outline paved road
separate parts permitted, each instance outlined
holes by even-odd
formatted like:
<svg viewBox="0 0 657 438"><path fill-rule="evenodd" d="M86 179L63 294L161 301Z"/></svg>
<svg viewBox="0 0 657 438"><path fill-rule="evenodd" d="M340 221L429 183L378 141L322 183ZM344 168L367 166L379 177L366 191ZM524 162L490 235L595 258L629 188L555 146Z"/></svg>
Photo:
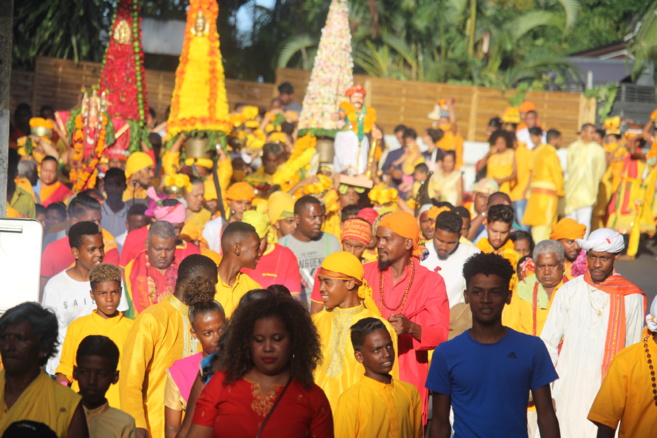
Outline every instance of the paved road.
<svg viewBox="0 0 657 438"><path fill-rule="evenodd" d="M616 266L617 271L641 288L645 292L648 297L648 303L649 307L657 292L657 251L656 239L644 242L643 240L636 260L628 261L619 261Z"/></svg>

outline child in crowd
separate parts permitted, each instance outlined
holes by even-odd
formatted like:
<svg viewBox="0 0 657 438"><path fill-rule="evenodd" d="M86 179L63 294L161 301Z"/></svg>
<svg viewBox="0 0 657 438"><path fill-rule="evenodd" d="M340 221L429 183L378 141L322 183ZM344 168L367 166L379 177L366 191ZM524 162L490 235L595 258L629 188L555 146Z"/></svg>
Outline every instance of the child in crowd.
<svg viewBox="0 0 657 438"><path fill-rule="evenodd" d="M335 435L339 437L398 437L419 438L423 436L422 415L422 405L418 390L411 384L397 380L390 375L395 359L395 351L391 336L382 321L376 318L368 317L361 320L351 326L351 339L356 360L362 364L366 372L359 382L353 385L340 396L334 416L335 420Z"/></svg>
<svg viewBox="0 0 657 438"><path fill-rule="evenodd" d="M119 359L119 348L111 339L105 336L94 335L84 338L77 349L76 360L77 365L73 368L74 378L79 384L79 392L82 398L81 402L87 419L90 437L107 438L137 438L135 421L129 414L110 406L105 396L110 387L116 387L119 377L117 367Z"/></svg>
<svg viewBox="0 0 657 438"><path fill-rule="evenodd" d="M175 438L182 423L183 411L186 411L191 389L199 372L201 360L210 354L218 351L218 342L223 333L226 318L224 310L220 303L212 299L214 294L214 286L209 280L198 277L185 286L184 294L189 305L188 317L191 325L190 330L192 336L200 342L202 349L200 353L175 361L167 371L167 377L165 391L165 433L167 438Z"/></svg>
<svg viewBox="0 0 657 438"><path fill-rule="evenodd" d="M128 319L118 309L119 304L122 293L121 282L121 272L118 267L108 264L99 264L89 272L89 277L91 289L90 296L97 306L92 314L75 319L69 326L63 343L60 363L56 370L56 380L63 384L71 384L72 389L77 392L79 388L79 382L74 378L75 360L75 353L83 339L91 335L106 335L111 339L121 353L128 334L133 324L133 320ZM106 390L109 406L119 408L119 390L118 385L113 385Z"/></svg>
<svg viewBox="0 0 657 438"><path fill-rule="evenodd" d="M514 244L514 248L517 253L522 257L528 256L531 257L533 253L534 247L535 245L531 234L526 231L519 230L511 232L510 237L511 240Z"/></svg>

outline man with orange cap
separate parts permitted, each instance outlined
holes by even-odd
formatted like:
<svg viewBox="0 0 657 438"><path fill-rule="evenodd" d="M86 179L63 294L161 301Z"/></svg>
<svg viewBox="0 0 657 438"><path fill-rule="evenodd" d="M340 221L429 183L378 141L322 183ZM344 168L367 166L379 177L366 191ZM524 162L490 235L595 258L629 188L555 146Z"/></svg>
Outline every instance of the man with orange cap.
<svg viewBox="0 0 657 438"><path fill-rule="evenodd" d="M428 372L428 352L447 339L449 328L449 307L444 279L439 275L420 265L419 259L423 249L419 246L420 231L417 221L410 213L398 211L383 216L376 230L377 244L379 259L377 263L369 263L364 266L364 278L372 287L374 300L384 318L390 322L398 335L398 352L400 372L400 380L414 384L420 393L423 403L423 423L427 423L428 391L424 386Z"/></svg>
<svg viewBox="0 0 657 438"><path fill-rule="evenodd" d="M133 152L128 158L126 165L125 171L127 182L127 187L123 195L123 201L129 201L133 199L145 199L148 197L146 191L154 177L155 165L153 158L148 154L144 152Z"/></svg>
<svg viewBox="0 0 657 438"><path fill-rule="evenodd" d="M564 262L565 274L569 279L579 275L573 275L572 268L573 264L580 254L581 249L576 239L583 239L587 228L573 219L569 218L564 218L552 227L552 231L549 238L560 242L564 249Z"/></svg>
<svg viewBox="0 0 657 438"><path fill-rule="evenodd" d="M243 213L251 209L252 207L252 202L255 197L255 191L251 185L245 182L236 182L227 189L226 196L227 203L230 209L229 218L229 222L241 221Z"/></svg>

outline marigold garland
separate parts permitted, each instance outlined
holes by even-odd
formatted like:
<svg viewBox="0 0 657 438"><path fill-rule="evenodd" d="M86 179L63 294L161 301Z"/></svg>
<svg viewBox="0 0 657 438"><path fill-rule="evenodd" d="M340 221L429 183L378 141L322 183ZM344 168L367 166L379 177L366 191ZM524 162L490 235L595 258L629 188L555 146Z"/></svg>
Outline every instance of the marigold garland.
<svg viewBox="0 0 657 438"><path fill-rule="evenodd" d="M398 200L398 193L397 189L393 188L385 188L385 186L378 185L373 187L368 194L369 198L375 206L382 207L389 206Z"/></svg>
<svg viewBox="0 0 657 438"><path fill-rule="evenodd" d="M75 182L73 186L73 192L78 193L85 188L92 188L96 186L97 172L96 167L106 147L106 143L109 118L107 114L103 114L99 115L99 121L98 125L99 133L93 152L88 158L86 165L84 162L84 153L86 137L84 133L85 125L83 118L81 114L75 114L75 130L72 136L72 147L73 151L72 160L72 168L70 172L70 179Z"/></svg>
<svg viewBox="0 0 657 438"><path fill-rule="evenodd" d="M344 111L346 115L351 129L358 135L358 113L353 105L350 102L344 101L340 105L340 109ZM376 112L374 108L366 104L366 114L364 115L363 126L363 133L370 133L372 130L376 121L377 121Z"/></svg>
<svg viewBox="0 0 657 438"><path fill-rule="evenodd" d="M302 188L302 192L306 195L310 194L311 195L315 195L320 194L326 192L331 188L333 184L333 180L329 177L322 174L316 175L320 182L313 184L308 184Z"/></svg>

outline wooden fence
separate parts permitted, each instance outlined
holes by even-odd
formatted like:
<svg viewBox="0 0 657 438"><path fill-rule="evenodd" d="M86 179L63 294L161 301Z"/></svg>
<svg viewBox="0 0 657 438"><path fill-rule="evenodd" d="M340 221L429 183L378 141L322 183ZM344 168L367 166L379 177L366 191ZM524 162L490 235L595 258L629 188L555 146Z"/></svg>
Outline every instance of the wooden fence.
<svg viewBox="0 0 657 438"><path fill-rule="evenodd" d="M454 98L459 127L465 139L469 141L486 141L486 125L490 118L501 115L509 104L507 99L515 94L515 90L502 91L491 88L384 79L355 75L354 81L363 85L367 91L366 102L376 108L379 121L387 132L391 132L394 126L403 123L420 131L431 125L426 117L439 98ZM67 60L37 57L35 72L13 71L11 81L11 107L15 108L19 102L29 102L35 111L42 105L49 104L60 110L70 109L78 103L80 87L98 84L101 64L86 62L75 63ZM581 94L575 93L529 91L525 98L535 103L542 127L559 129L563 133L565 142L574 141L582 123L595 121L595 99L587 99ZM228 101L232 108L237 103L251 104L266 108L277 93L275 84L240 81L228 79L226 83ZM149 105L155 109L161 121L170 102L176 75L172 72L146 70L146 83ZM295 87L295 99L302 103L310 75L309 71L293 69L277 69L276 85L288 81Z"/></svg>
<svg viewBox="0 0 657 438"><path fill-rule="evenodd" d="M378 120L389 134L397 124L405 124L419 131L431 126L427 116L439 98L454 98L459 128L466 141L486 141L486 127L490 118L501 115L509 105L508 98L515 94L517 90L508 90L504 93L498 89L424 82L393 80L354 75L354 83L361 83L367 92L366 102L376 109ZM525 99L535 103L541 124L545 129L556 128L562 132L566 143L575 140L581 124L595 121L595 99L588 99L578 93L530 91L526 93ZM311 72L297 69L278 69L276 83L289 82L295 87L295 100L302 103Z"/></svg>

